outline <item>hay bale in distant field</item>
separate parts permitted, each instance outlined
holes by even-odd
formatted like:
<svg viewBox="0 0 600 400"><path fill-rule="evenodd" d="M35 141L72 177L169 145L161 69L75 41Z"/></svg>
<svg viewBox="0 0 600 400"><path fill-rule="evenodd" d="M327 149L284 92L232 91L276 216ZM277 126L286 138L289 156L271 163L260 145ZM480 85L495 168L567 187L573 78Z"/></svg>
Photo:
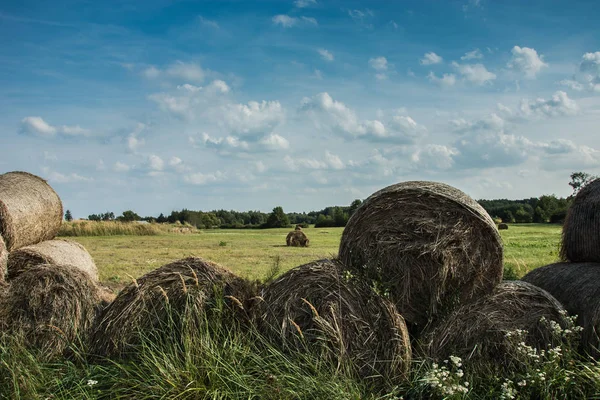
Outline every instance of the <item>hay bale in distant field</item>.
<svg viewBox="0 0 600 400"><path fill-rule="evenodd" d="M301 225L298 224L295 226L295 230L302 230L302 229Z"/></svg>
<svg viewBox="0 0 600 400"><path fill-rule="evenodd" d="M417 335L441 312L446 313L459 304L488 293L501 281L503 272L503 255L501 238L492 219L478 203L456 188L437 182L410 181L390 186L371 195L355 212L347 223L342 236L339 251L339 258L354 274L364 277L384 291L388 291L399 312L405 319L412 334Z"/></svg>
<svg viewBox="0 0 600 400"><path fill-rule="evenodd" d="M41 178L25 172L11 172L0 175L0 233L4 238L8 250L12 251L21 247L52 239L55 237L61 226L63 215L63 205L57 193Z"/></svg>
<svg viewBox="0 0 600 400"><path fill-rule="evenodd" d="M566 218L563 227L560 255L563 261L578 262L600 262L600 179L596 179L579 191L568 210Z"/></svg>
<svg viewBox="0 0 600 400"><path fill-rule="evenodd" d="M452 356L459 356L467 363L474 367L483 362L495 363L500 367L510 365L524 358L517 345L523 340L527 345L539 350L560 344L560 335L556 334L548 321L555 321L563 330L570 325L566 317L566 312L558 301L546 291L528 283L519 281L505 281L498 285L491 294L475 300L460 307L436 326L425 333L426 353L435 360L442 361ZM528 331L523 337L507 337L507 333L512 336L516 330ZM543 316L547 321L541 321Z"/></svg>
<svg viewBox="0 0 600 400"><path fill-rule="evenodd" d="M6 248L5 243L1 235L0 236L0 282L3 282L5 278L7 272L7 268L8 256L9 254Z"/></svg>
<svg viewBox="0 0 600 400"><path fill-rule="evenodd" d="M306 345L313 351L323 351L322 355L338 366L350 363L355 367L355 372L364 378L382 377L389 380L403 379L408 370L411 357L410 343L405 323L392 304L379 296L363 281L347 278L347 274L337 261L319 260L290 270L262 290L262 301L254 306L253 312L259 329L275 343L285 348L304 350Z"/></svg>
<svg viewBox="0 0 600 400"><path fill-rule="evenodd" d="M310 241L306 235L302 230L296 230L289 232L286 238L286 242L287 246L300 247L308 247Z"/></svg>
<svg viewBox="0 0 600 400"><path fill-rule="evenodd" d="M96 283L84 272L73 268L47 264L41 264L29 268L11 282L4 300L0 308L0 320L5 323L4 329L14 334L23 334L29 346L41 351L47 357L60 356L70 343L80 343L79 340L85 341L95 318L101 307L101 301Z"/></svg>
<svg viewBox="0 0 600 400"><path fill-rule="evenodd" d="M500 223L499 225L498 223L498 229L501 230L505 230L509 229L508 225L504 223Z"/></svg>
<svg viewBox="0 0 600 400"><path fill-rule="evenodd" d="M150 341L157 345L164 340L172 342L182 336L183 322L193 324L209 314L219 300L225 298L228 304L232 304L232 309L244 309L245 299L250 297L251 290L248 283L217 264L199 258L191 257L165 265L139 278L120 292L99 318L90 341L90 352L95 355L109 357L133 357L143 342Z"/></svg>
<svg viewBox="0 0 600 400"><path fill-rule="evenodd" d="M553 295L565 308L572 315L578 315L577 324L583 327L582 338L582 349L595 357L600 357L600 263L557 263L535 269L524 276L522 280L538 286Z"/></svg>
<svg viewBox="0 0 600 400"><path fill-rule="evenodd" d="M21 273L31 267L40 264L53 264L62 266L75 268L88 273L91 278L96 281L98 280L98 271L94 261L91 256L81 244L68 240L59 239L42 242L34 245L21 248L10 253L8 260L8 280L13 279Z"/></svg>

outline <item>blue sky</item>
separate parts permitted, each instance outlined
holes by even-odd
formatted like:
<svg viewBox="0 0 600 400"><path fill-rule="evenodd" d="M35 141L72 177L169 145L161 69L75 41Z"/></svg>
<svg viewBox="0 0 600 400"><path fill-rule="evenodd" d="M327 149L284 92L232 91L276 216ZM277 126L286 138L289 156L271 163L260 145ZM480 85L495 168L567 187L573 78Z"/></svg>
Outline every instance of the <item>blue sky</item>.
<svg viewBox="0 0 600 400"><path fill-rule="evenodd" d="M452 184L476 198L524 198L544 194L569 195L569 173L579 170L600 174L600 11L595 1L336 1L314 0L240 1L146 1L3 2L0 7L0 171L25 170L46 177L77 218L91 213L132 209L145 216L183 208L206 210L218 208L267 211L280 204L287 211L303 211L350 203L390 184L406 180L433 180Z"/></svg>

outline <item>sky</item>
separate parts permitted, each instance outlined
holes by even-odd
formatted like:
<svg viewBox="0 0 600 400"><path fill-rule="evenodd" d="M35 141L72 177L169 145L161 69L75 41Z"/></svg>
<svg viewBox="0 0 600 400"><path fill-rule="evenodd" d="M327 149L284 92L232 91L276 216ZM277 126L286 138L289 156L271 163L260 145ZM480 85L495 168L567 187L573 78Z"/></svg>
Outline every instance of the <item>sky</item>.
<svg viewBox="0 0 600 400"><path fill-rule="evenodd" d="M309 211L362 199L385 186L411 179L447 182L477 199L538 197L543 194L570 195L569 175L576 171L600 174L600 9L595 1L489 0L430 1L277 0L163 1L7 1L0 3L0 173L22 169L46 178L76 218L99 212L133 210L144 216L186 208L196 210L228 209L269 211L279 205L287 212Z"/></svg>

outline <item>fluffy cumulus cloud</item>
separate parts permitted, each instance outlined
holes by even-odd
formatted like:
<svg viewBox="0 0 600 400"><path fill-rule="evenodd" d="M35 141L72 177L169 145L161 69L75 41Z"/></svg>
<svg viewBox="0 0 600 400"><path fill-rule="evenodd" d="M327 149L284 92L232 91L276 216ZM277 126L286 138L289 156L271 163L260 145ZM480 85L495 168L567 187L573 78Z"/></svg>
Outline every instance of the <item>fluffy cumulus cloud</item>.
<svg viewBox="0 0 600 400"><path fill-rule="evenodd" d="M203 132L202 138L202 142L206 148L215 149L218 154L225 156L234 156L243 154L258 153L290 149L289 141L285 138L277 134L272 133L259 138L253 138L249 141L233 136L228 136L220 138L215 138ZM190 143L196 145L196 139L190 136Z"/></svg>
<svg viewBox="0 0 600 400"><path fill-rule="evenodd" d="M523 73L528 79L534 79L542 69L548 67L548 64L543 61L543 56L538 54L536 50L532 48L524 47L514 46L511 52L513 56L506 66L516 71Z"/></svg>
<svg viewBox="0 0 600 400"><path fill-rule="evenodd" d="M318 49L318 52L325 61L329 61L330 62L334 60L334 55L329 51L325 49Z"/></svg>
<svg viewBox="0 0 600 400"><path fill-rule="evenodd" d="M207 173L197 172L188 174L184 176L184 182L194 185L204 185L224 180L226 176L225 174L219 171L214 172L216 173Z"/></svg>
<svg viewBox="0 0 600 400"><path fill-rule="evenodd" d="M411 159L413 165L416 169L433 170L446 170L452 168L454 164L454 156L458 155L458 150L442 145L430 144L418 149L412 154Z"/></svg>
<svg viewBox="0 0 600 400"><path fill-rule="evenodd" d="M145 140L139 137L146 127L144 123L137 123L136 126L132 132L130 132L126 139L126 146L128 151L132 153L136 153L139 148L145 144Z"/></svg>
<svg viewBox="0 0 600 400"><path fill-rule="evenodd" d="M438 64L442 63L443 59L442 57L433 52L429 52L424 55L424 56L420 61L421 65L426 65L424 66Z"/></svg>
<svg viewBox="0 0 600 400"><path fill-rule="evenodd" d="M539 98L531 101L527 100L522 100L519 108L520 116L528 118L537 116L546 117L569 116L577 115L579 112L579 108L575 100L569 98L566 92L562 91L556 91L550 99Z"/></svg>
<svg viewBox="0 0 600 400"><path fill-rule="evenodd" d="M298 8L305 8L317 5L317 1L315 0L295 0L294 3L294 5Z"/></svg>
<svg viewBox="0 0 600 400"><path fill-rule="evenodd" d="M164 161L158 156L153 154L149 156L147 161L148 163L148 168L153 171L161 171L164 169L165 165Z"/></svg>
<svg viewBox="0 0 600 400"><path fill-rule="evenodd" d="M60 136L67 137L88 136L92 133L90 130L82 128L78 125L74 126L68 126L64 125L60 126L54 126L45 121L43 118L36 116L30 116L22 119L20 129L21 133L35 136L46 137L51 137Z"/></svg>
<svg viewBox="0 0 600 400"><path fill-rule="evenodd" d="M219 112L212 117L216 117L218 123L227 129L234 135L242 137L262 137L270 133L285 120L285 110L279 101L250 101L246 104L228 104L220 108Z"/></svg>
<svg viewBox="0 0 600 400"><path fill-rule="evenodd" d="M483 64L458 64L457 62L453 62L452 65L463 78L466 81L480 86L491 82L496 79L496 75L493 73L488 71Z"/></svg>
<svg viewBox="0 0 600 400"><path fill-rule="evenodd" d="M386 71L388 68L388 62L386 58L382 56L378 57L369 59L369 64L371 68L375 69L377 71Z"/></svg>
<svg viewBox="0 0 600 400"><path fill-rule="evenodd" d="M447 88L447 87L451 87L455 85L457 80L455 75L446 73L441 77L436 76L431 70L430 72L427 77L428 77L429 81L439 86Z"/></svg>
<svg viewBox="0 0 600 400"><path fill-rule="evenodd" d="M580 91L585 90L590 90L596 92L600 92L600 52L590 52L583 55L576 74L570 79L561 80L561 84L569 87L574 90Z"/></svg>
<svg viewBox="0 0 600 400"><path fill-rule="evenodd" d="M295 171L303 169L320 170L341 170L345 168L345 165L340 157L326 150L324 159L319 160L312 158L293 158L288 155L284 158L284 162L288 169Z"/></svg>
<svg viewBox="0 0 600 400"><path fill-rule="evenodd" d="M142 71L142 75L148 79L166 78L180 81L193 82L199 83L203 81L205 77L205 72L199 64L195 63L188 63L180 61L176 61L162 70L154 66L150 66Z"/></svg>
<svg viewBox="0 0 600 400"><path fill-rule="evenodd" d="M214 80L208 86L204 87L194 85L187 83L177 86L175 91L150 94L147 98L157 104L162 111L184 119L193 119L201 115L212 107L217 103L216 98L226 95L231 90L227 83L221 80Z"/></svg>
<svg viewBox="0 0 600 400"><path fill-rule="evenodd" d="M284 28L289 28L302 25L311 25L315 26L318 25L318 21L315 18L303 16L299 17L291 17L285 14L276 15L272 18L272 22L274 25L278 25Z"/></svg>
<svg viewBox="0 0 600 400"><path fill-rule="evenodd" d="M461 56L461 60L468 60L481 59L484 57L480 50L479 49L475 49L475 50L465 53L465 55Z"/></svg>
<svg viewBox="0 0 600 400"><path fill-rule="evenodd" d="M128 164L118 161L113 165L113 171L116 172L126 172L130 171L131 167Z"/></svg>
<svg viewBox="0 0 600 400"><path fill-rule="evenodd" d="M329 130L346 138L361 139L377 142L404 143L411 143L427 131L424 127L416 123L411 117L396 115L389 122L385 123L379 120L360 120L354 111L341 102L333 99L326 91L310 98L304 98L302 102L301 111L307 113L319 128Z"/></svg>

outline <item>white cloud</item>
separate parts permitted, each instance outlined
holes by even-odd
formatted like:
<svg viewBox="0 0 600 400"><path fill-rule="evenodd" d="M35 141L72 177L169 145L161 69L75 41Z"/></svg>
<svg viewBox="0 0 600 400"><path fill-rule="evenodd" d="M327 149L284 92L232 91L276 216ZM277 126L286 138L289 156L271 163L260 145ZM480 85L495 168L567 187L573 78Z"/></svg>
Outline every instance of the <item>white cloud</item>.
<svg viewBox="0 0 600 400"><path fill-rule="evenodd" d="M550 142L542 146L545 152L549 154L565 154L573 152L577 150L577 146L571 140L563 139L558 139Z"/></svg>
<svg viewBox="0 0 600 400"><path fill-rule="evenodd" d="M207 134L203 132L202 138L204 143L206 147L210 148L214 148L226 154L233 150L238 150L247 151L250 146L246 141L243 141L236 137L229 136L222 138L212 138Z"/></svg>
<svg viewBox="0 0 600 400"><path fill-rule="evenodd" d="M466 53L465 54L465 55L461 57L461 60L468 60L477 59L481 59L484 57L480 50L478 48L474 50Z"/></svg>
<svg viewBox="0 0 600 400"><path fill-rule="evenodd" d="M211 90L222 93L227 93L230 91L230 87L227 84L227 83L222 80L215 80L209 85L208 89Z"/></svg>
<svg viewBox="0 0 600 400"><path fill-rule="evenodd" d="M382 56L378 57L369 59L369 63L370 67L378 71L384 71L388 70L388 63L386 58Z"/></svg>
<svg viewBox="0 0 600 400"><path fill-rule="evenodd" d="M340 158L336 155L327 151L326 150L325 157L326 161L329 166L333 169L338 170L344 169L344 164Z"/></svg>
<svg viewBox="0 0 600 400"><path fill-rule="evenodd" d="M388 75L384 73L379 73L375 74L376 79L379 80L386 80L388 77Z"/></svg>
<svg viewBox="0 0 600 400"><path fill-rule="evenodd" d="M318 23L316 19L312 17L308 17L302 16L301 18L303 21L316 26Z"/></svg>
<svg viewBox="0 0 600 400"><path fill-rule="evenodd" d="M479 8L481 8L481 0L470 0L462 6L463 12L467 13L470 9Z"/></svg>
<svg viewBox="0 0 600 400"><path fill-rule="evenodd" d="M181 165L184 162L178 157L174 156L170 158L169 162L169 166L174 167Z"/></svg>
<svg viewBox="0 0 600 400"><path fill-rule="evenodd" d="M113 166L113 171L118 172L128 172L131 168L130 166L124 163L117 161Z"/></svg>
<svg viewBox="0 0 600 400"><path fill-rule="evenodd" d="M316 79L321 80L323 79L323 76L321 71L317 69L315 69L313 75Z"/></svg>
<svg viewBox="0 0 600 400"><path fill-rule="evenodd" d="M215 29L219 29L219 24L215 21L210 20L205 18L201 16L198 16L198 21L199 21L201 25Z"/></svg>
<svg viewBox="0 0 600 400"><path fill-rule="evenodd" d="M208 174L200 173L200 172L188 174L189 175L184 176L184 181L191 184L196 185L204 185L210 183L219 181L224 179L224 174L219 171Z"/></svg>
<svg viewBox="0 0 600 400"><path fill-rule="evenodd" d="M148 165L151 170L156 171L162 171L164 168L164 162L159 156L155 155L150 155L148 158Z"/></svg>
<svg viewBox="0 0 600 400"><path fill-rule="evenodd" d="M457 119L450 121L455 133L462 134L473 132L484 131L503 131L505 127L505 122L503 118L494 113L493 113L488 116L481 119L476 120L472 122L464 119Z"/></svg>
<svg viewBox="0 0 600 400"><path fill-rule="evenodd" d="M574 90L581 91L585 89L591 91L600 92L600 52L590 52L583 55L577 73L570 79L563 80L559 82L562 85L567 86Z"/></svg>
<svg viewBox="0 0 600 400"><path fill-rule="evenodd" d="M561 116L571 116L579 114L579 108L576 102L568 97L567 93L563 91L558 91L553 94L551 98L547 100L540 98L532 101L522 100L519 109L521 116L525 117L540 116L552 117Z"/></svg>
<svg viewBox="0 0 600 400"><path fill-rule="evenodd" d="M430 52L425 54L423 58L420 60L420 64L423 65L432 65L441 63L444 59L442 57L433 52Z"/></svg>
<svg viewBox="0 0 600 400"><path fill-rule="evenodd" d="M104 161L101 159L99 159L96 164L96 170L99 171L104 171L106 168Z"/></svg>
<svg viewBox="0 0 600 400"><path fill-rule="evenodd" d="M296 17L291 17L287 15L281 14L272 17L272 21L274 25L279 25L285 28L289 28L300 25L302 23L313 25L319 25L316 19L311 17L307 17L303 16L298 18Z"/></svg>
<svg viewBox="0 0 600 400"><path fill-rule="evenodd" d="M412 164L418 169L433 170L444 170L452 168L454 164L454 156L459 155L457 150L443 145L429 144L420 149L416 150L411 157Z"/></svg>
<svg viewBox="0 0 600 400"><path fill-rule="evenodd" d="M318 49L318 52L325 61L329 61L330 62L334 60L334 56L332 53L325 49Z"/></svg>
<svg viewBox="0 0 600 400"><path fill-rule="evenodd" d="M297 158L295 159L289 156L284 157L284 162L289 169L295 171L300 169L323 170L341 170L345 168L345 166L341 159L336 155L326 150L324 160L319 160L312 158Z"/></svg>
<svg viewBox="0 0 600 400"><path fill-rule="evenodd" d="M514 46L512 50L512 57L507 66L510 68L523 73L528 79L534 79L541 70L543 68L548 67L548 64L543 61L543 56L538 54L536 50L532 48L524 47Z"/></svg>
<svg viewBox="0 0 600 400"><path fill-rule="evenodd" d="M203 70L198 64L192 63L186 63L178 61L168 67L165 74L174 78L181 79L187 81L197 82L201 82L204 80L205 74Z"/></svg>
<svg viewBox="0 0 600 400"><path fill-rule="evenodd" d="M187 84L179 85L177 87L178 90L186 91L192 93L196 93L202 90L203 88L199 86L195 86L190 84L185 83Z"/></svg>
<svg viewBox="0 0 600 400"><path fill-rule="evenodd" d="M127 148L130 152L135 153L140 146L144 145L144 140L137 137L142 133L146 126L142 123L138 123L134 129L128 136L126 140Z"/></svg>
<svg viewBox="0 0 600 400"><path fill-rule="evenodd" d="M254 165L257 172L259 173L263 173L267 171L267 167L265 165L262 161L256 161Z"/></svg>
<svg viewBox="0 0 600 400"><path fill-rule="evenodd" d="M581 83L575 80L565 79L566 80L561 80L559 83L560 85L569 87L571 89L576 91L580 91L584 90L585 86Z"/></svg>
<svg viewBox="0 0 600 400"><path fill-rule="evenodd" d="M58 134L59 135L72 137L81 136L89 136L91 132L87 129L82 128L78 125L74 126L69 126L63 125L59 127L53 126L40 117L34 116L30 116L22 119L20 129L22 133L27 134L44 137L52 137Z"/></svg>
<svg viewBox="0 0 600 400"><path fill-rule="evenodd" d="M46 167L42 168L44 176L49 182L53 183L64 184L71 183L92 182L93 178L82 176L76 173L65 174L53 171Z"/></svg>
<svg viewBox="0 0 600 400"><path fill-rule="evenodd" d="M445 73L441 78L438 78L431 70L427 77L431 82L443 87L450 87L455 85L456 83L456 76L453 74L449 74Z"/></svg>
<svg viewBox="0 0 600 400"><path fill-rule="evenodd" d="M298 8L304 8L312 6L317 5L317 1L315 0L295 0L294 3L294 5Z"/></svg>
<svg viewBox="0 0 600 400"><path fill-rule="evenodd" d="M258 141L265 148L271 150L276 150L287 149L289 148L289 144L288 140L281 136L276 134L271 134Z"/></svg>
<svg viewBox="0 0 600 400"><path fill-rule="evenodd" d="M151 66L142 71L142 75L148 79L155 79L159 77L161 73L161 71L155 67L153 66Z"/></svg>
<svg viewBox="0 0 600 400"><path fill-rule="evenodd" d="M261 137L270 132L277 126L283 122L285 118L285 112L279 101L265 101L259 102L255 101L251 101L246 104L229 104L220 109L217 119L235 135L255 137Z"/></svg>
<svg viewBox="0 0 600 400"><path fill-rule="evenodd" d="M496 79L496 75L488 71L483 64L459 64L453 61L452 65L461 75L466 81L473 83L480 86L490 82Z"/></svg>

